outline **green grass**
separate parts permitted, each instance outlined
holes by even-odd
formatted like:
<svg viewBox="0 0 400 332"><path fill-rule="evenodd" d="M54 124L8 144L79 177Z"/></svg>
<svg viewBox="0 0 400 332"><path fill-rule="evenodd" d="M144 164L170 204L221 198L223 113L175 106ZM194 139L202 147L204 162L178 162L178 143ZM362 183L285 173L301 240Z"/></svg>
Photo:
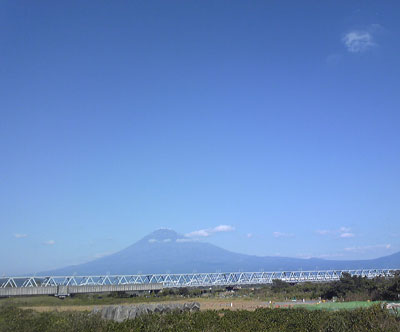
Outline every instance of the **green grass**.
<svg viewBox="0 0 400 332"><path fill-rule="evenodd" d="M309 305L305 305L304 307L311 310L326 310L330 311L345 310L352 310L362 308L367 308L377 304L378 304L382 303L378 301L373 301L369 302L365 301L354 301L350 302L328 302L317 304Z"/></svg>
<svg viewBox="0 0 400 332"><path fill-rule="evenodd" d="M0 332L7 332L90 332L151 332L155 331L162 332L224 332L228 331L233 332L345 332L400 332L400 321L398 316L392 315L385 309L378 305L352 310L329 311L325 310L307 310L303 308L291 309L269 309L265 308L254 311L231 311L227 310L217 311L212 310L190 313L176 313L144 315L133 320L128 320L121 323L103 320L98 316L83 312L54 312L38 313L32 310L24 310L14 307L6 306L0 307Z"/></svg>

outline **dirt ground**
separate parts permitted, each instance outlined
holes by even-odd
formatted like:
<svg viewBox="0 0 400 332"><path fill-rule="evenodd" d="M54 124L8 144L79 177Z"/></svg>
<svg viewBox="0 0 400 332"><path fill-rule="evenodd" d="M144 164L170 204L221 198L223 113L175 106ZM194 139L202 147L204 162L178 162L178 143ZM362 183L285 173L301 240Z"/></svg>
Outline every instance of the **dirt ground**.
<svg viewBox="0 0 400 332"><path fill-rule="evenodd" d="M297 303L289 302L272 303L255 300L231 300L205 299L188 299L185 301L176 301L172 303L183 302L199 302L201 310L219 310L223 309L234 310L248 310L252 311L258 308L292 307L304 303L298 302ZM58 311L91 311L95 307L103 307L100 305L86 305L82 306L76 305L71 306L42 306L22 307L25 309L32 309L39 312ZM120 305L132 305L131 303L120 303ZM135 303L134 305L138 305L142 303ZM150 304L148 302L142 304ZM164 304L169 302L161 302Z"/></svg>

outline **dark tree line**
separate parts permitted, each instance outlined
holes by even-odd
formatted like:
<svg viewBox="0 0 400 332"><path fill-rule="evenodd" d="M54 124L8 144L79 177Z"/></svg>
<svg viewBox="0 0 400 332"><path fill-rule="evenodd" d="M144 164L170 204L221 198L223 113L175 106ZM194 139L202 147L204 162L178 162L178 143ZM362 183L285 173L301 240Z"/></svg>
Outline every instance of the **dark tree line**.
<svg viewBox="0 0 400 332"><path fill-rule="evenodd" d="M372 279L369 279L365 277L355 276L345 273L339 281L331 283L322 296L328 298L336 297L345 298L355 294L366 294L373 300L386 300L393 301L400 300L400 276L398 272L394 278L384 278L380 277Z"/></svg>
<svg viewBox="0 0 400 332"><path fill-rule="evenodd" d="M373 279L369 279L365 277L356 276L352 276L348 273L344 273L339 281L327 283L320 283L290 284L280 280L274 280L271 289L274 294L286 294L288 297L297 295L312 298L320 297L324 299L331 299L334 297L350 300L365 300L367 299L374 300L395 301L400 300L400 275L398 272L393 278L388 278L378 277Z"/></svg>

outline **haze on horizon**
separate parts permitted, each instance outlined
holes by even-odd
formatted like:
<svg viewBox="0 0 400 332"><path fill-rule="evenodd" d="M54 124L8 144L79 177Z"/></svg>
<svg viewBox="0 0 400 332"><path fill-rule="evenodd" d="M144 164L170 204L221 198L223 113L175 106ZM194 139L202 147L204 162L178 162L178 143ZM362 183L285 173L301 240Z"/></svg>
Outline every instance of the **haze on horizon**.
<svg viewBox="0 0 400 332"><path fill-rule="evenodd" d="M231 251L262 256L315 257L331 259L368 259L400 252L400 112L399 1L237 1L165 1L159 0L119 2L78 1L60 2L45 0L37 2L5 0L0 3L0 152L0 275L46 270L89 261L125 248L157 229L167 227L198 241L207 241Z"/></svg>

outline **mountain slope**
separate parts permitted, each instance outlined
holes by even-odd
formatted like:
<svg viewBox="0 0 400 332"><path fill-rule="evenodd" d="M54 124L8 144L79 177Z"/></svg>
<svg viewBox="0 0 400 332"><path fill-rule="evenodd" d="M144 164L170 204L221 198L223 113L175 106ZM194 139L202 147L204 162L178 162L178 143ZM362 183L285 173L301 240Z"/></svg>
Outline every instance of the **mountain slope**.
<svg viewBox="0 0 400 332"><path fill-rule="evenodd" d="M86 263L78 265L41 273L41 275L48 274L57 275L86 274L90 275L101 274L167 273L213 272L218 271L255 271L294 270L339 269L380 268L400 268L400 253L372 260L344 261L336 261L312 258L304 259L281 257L261 257L235 253L229 251L208 243L190 241L172 230L162 229L154 232L127 248L114 254Z"/></svg>

